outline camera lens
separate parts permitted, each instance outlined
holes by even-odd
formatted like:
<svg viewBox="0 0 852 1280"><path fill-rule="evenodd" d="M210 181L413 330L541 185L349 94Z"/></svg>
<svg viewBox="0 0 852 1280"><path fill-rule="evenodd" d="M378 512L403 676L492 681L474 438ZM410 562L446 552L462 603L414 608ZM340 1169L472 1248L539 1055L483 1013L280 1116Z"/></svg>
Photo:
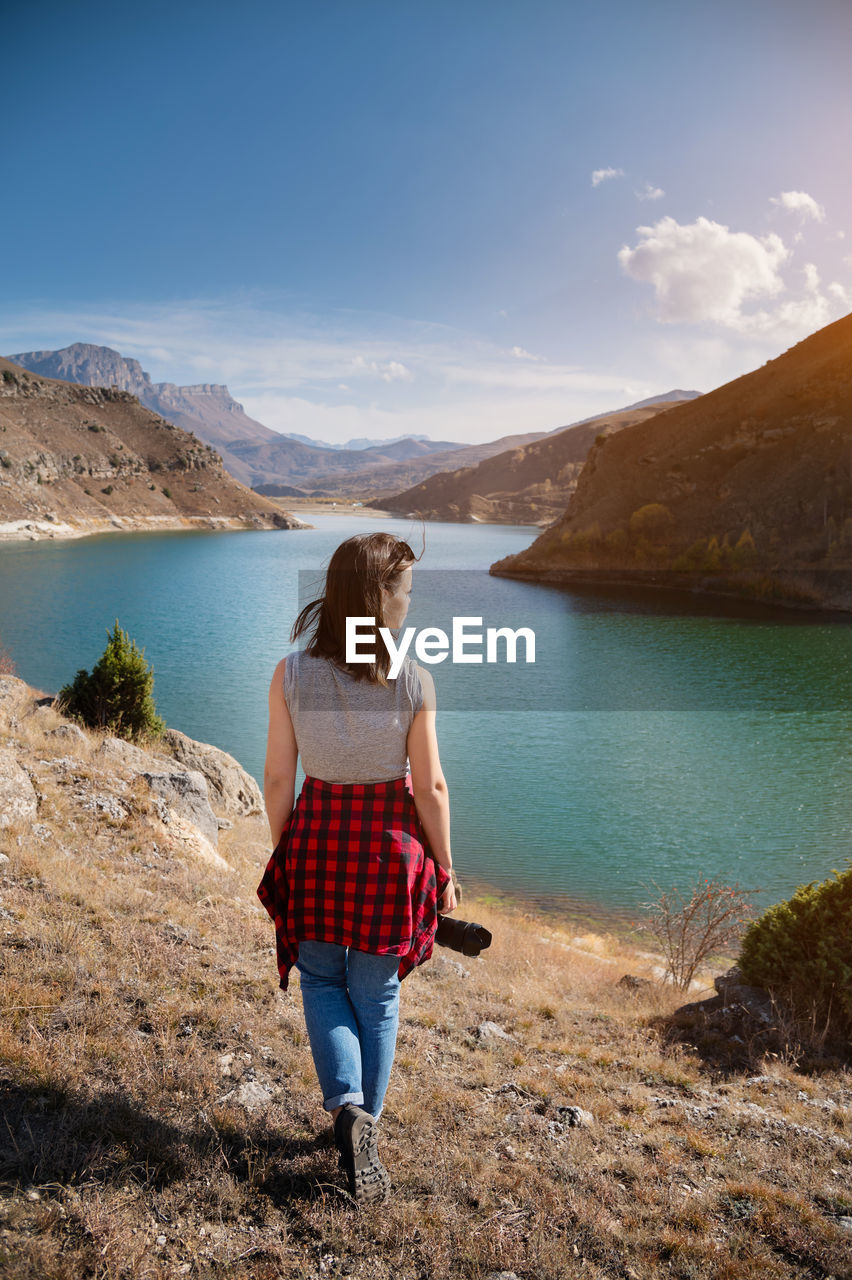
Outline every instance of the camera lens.
<svg viewBox="0 0 852 1280"><path fill-rule="evenodd" d="M484 926L439 915L435 939L436 943L450 948L468 956L476 956L491 943L492 935Z"/></svg>

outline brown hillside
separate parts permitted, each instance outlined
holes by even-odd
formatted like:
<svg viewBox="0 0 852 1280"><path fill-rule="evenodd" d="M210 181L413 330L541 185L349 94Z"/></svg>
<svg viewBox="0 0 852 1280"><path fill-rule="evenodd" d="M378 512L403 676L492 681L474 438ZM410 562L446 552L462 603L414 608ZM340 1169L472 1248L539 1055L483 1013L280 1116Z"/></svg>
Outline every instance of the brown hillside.
<svg viewBox="0 0 852 1280"><path fill-rule="evenodd" d="M301 465L295 455L258 446L238 446L239 457L251 468L254 475L271 474L290 477L289 482L281 478L275 482L301 485L315 496L356 497L382 507L384 494L394 494L448 468L475 465L485 458L540 438L544 433L526 433L476 445L454 446L410 456L399 456L398 446L379 446L357 451L321 451L328 456L328 469Z"/></svg>
<svg viewBox="0 0 852 1280"><path fill-rule="evenodd" d="M225 472L221 457L209 446L145 408L128 391L75 385L63 381L38 377L0 358L0 537L71 536L114 529L189 527L303 528L299 521L255 495Z"/></svg>
<svg viewBox="0 0 852 1280"><path fill-rule="evenodd" d="M562 516L573 493L588 452L597 437L614 433L667 409L668 405L653 404L647 407L625 410L592 419L505 450L474 465L440 473L401 493L381 499L384 509L434 520L466 521L479 520L497 523L534 523L548 525Z"/></svg>
<svg viewBox="0 0 852 1280"><path fill-rule="evenodd" d="M492 573L570 581L637 581L775 598L787 602L852 609L852 319L852 315L828 326L759 369L701 397L597 443L590 452L564 519L542 534L530 548L491 566Z"/></svg>

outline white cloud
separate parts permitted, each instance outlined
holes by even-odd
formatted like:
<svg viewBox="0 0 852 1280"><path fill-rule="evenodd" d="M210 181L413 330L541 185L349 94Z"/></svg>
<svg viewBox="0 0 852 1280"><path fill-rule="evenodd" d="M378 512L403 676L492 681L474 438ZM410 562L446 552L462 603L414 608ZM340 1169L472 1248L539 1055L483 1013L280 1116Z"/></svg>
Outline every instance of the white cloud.
<svg viewBox="0 0 852 1280"><path fill-rule="evenodd" d="M512 356L518 359L525 359L535 361L542 359L519 346L513 346L511 350Z"/></svg>
<svg viewBox="0 0 852 1280"><path fill-rule="evenodd" d="M646 182L642 190L634 193L640 201L654 201L663 198L666 192L661 188L654 186L650 182Z"/></svg>
<svg viewBox="0 0 852 1280"><path fill-rule="evenodd" d="M368 373L375 374L387 383L400 380L410 381L413 377L411 371L398 361L392 360L384 364L373 360L366 360L363 356L359 355L352 358L352 369L357 373Z"/></svg>
<svg viewBox="0 0 852 1280"><path fill-rule="evenodd" d="M777 295L785 288L778 270L790 253L776 234L758 238L743 232L731 232L728 227L700 216L694 223L683 225L667 215L651 227L646 226L637 228L640 241L633 249L625 245L617 255L623 270L634 279L652 284L655 288L661 321L694 323L709 321L736 328L742 319L742 306L751 297Z"/></svg>
<svg viewBox="0 0 852 1280"><path fill-rule="evenodd" d="M596 187L605 181L624 176L624 171L618 168L607 167L594 170L591 176L592 187Z"/></svg>
<svg viewBox="0 0 852 1280"><path fill-rule="evenodd" d="M522 432L546 431L647 396L660 388L632 370L598 370L530 358L448 326L345 310L325 317L293 312L278 295L255 293L234 298L196 299L160 305L120 304L63 311L0 309L0 352L59 348L78 341L111 346L126 356L138 359L155 381L225 383L250 415L276 430L309 434L336 444L361 434L383 439L420 431L434 438L474 442Z"/></svg>
<svg viewBox="0 0 852 1280"><path fill-rule="evenodd" d="M814 263L806 263L803 269L805 280L805 288L810 292L817 292L820 284L820 279L818 269Z"/></svg>
<svg viewBox="0 0 852 1280"><path fill-rule="evenodd" d="M729 228L702 217L684 226L667 216L651 227L638 227L639 242L633 249L625 245L617 255L622 268L631 278L654 285L660 322L704 325L751 338L766 345L799 340L838 317L845 305L845 292L831 286L823 293L818 269L812 261L801 267L798 277L788 281L781 272L792 253L775 233L760 237L743 232L731 232ZM761 299L761 308L748 306Z"/></svg>
<svg viewBox="0 0 852 1280"><path fill-rule="evenodd" d="M848 291L841 283L834 281L827 286L827 292L845 306L848 306L852 300Z"/></svg>
<svg viewBox="0 0 852 1280"><path fill-rule="evenodd" d="M788 191L770 199L771 203L789 212L798 214L803 220L812 219L821 223L825 218L825 210L814 198L805 192L797 191Z"/></svg>

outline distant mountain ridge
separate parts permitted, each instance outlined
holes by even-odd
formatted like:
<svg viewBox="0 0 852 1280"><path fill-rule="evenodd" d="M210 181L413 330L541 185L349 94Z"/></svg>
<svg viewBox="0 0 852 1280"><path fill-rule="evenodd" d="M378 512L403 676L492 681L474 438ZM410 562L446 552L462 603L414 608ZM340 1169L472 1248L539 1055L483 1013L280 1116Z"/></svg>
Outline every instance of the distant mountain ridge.
<svg viewBox="0 0 852 1280"><path fill-rule="evenodd" d="M657 413L667 411L675 401L697 398L701 393L676 391L556 430L490 456L472 466L441 472L398 494L381 496L381 505L388 510L433 520L539 524L546 527L564 514L589 451L597 437L628 428Z"/></svg>
<svg viewBox="0 0 852 1280"><path fill-rule="evenodd" d="M322 441L297 433L287 432L282 434L306 444L331 450L360 450L377 446L389 446L405 440L410 440L420 443L424 443L431 448L441 448L452 447L452 442L435 442L426 434L412 434L385 439L361 437L352 439L342 444ZM464 447L460 443L457 447Z"/></svg>
<svg viewBox="0 0 852 1280"><path fill-rule="evenodd" d="M248 416L242 405L232 397L226 385L209 383L183 386L168 382L154 383L138 361L108 347L76 342L63 349L16 353L6 358L40 376L88 386L115 387L136 396L140 403L215 447L232 476L249 486L288 485L304 493L321 487L322 475L331 468L348 476L398 461L465 447L459 443L404 436L391 441L359 442L338 446L317 443L302 435L278 433Z"/></svg>

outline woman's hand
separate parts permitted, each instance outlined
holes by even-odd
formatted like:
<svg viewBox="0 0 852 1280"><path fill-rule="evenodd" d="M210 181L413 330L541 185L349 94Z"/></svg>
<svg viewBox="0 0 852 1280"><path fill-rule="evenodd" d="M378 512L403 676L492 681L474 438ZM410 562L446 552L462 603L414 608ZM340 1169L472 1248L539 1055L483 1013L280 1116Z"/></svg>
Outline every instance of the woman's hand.
<svg viewBox="0 0 852 1280"><path fill-rule="evenodd" d="M438 909L441 914L446 914L456 909L457 904L455 888L454 882L451 878L445 888L443 893L440 897L438 903Z"/></svg>

